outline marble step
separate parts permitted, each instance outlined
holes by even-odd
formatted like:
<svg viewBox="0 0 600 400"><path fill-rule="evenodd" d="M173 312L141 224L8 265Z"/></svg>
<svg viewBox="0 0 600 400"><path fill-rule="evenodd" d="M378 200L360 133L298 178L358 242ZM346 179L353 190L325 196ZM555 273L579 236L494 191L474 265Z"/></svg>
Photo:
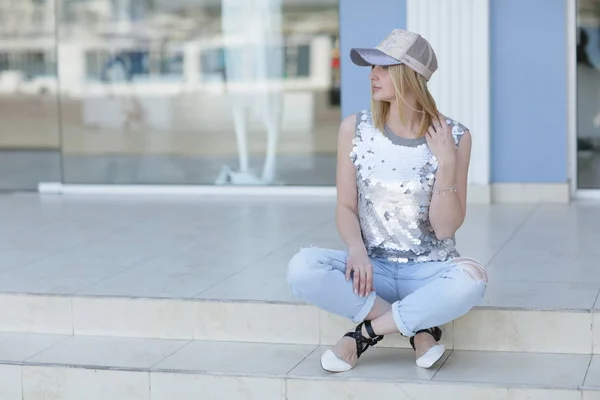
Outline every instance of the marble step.
<svg viewBox="0 0 600 400"><path fill-rule="evenodd" d="M280 343L310 345L332 345L347 331L352 329L355 324L306 304L258 301L233 301L190 299L167 299L33 295L17 294L0 294L0 332L48 333L53 334L192 340L210 340L238 342ZM467 315L442 327L444 332L442 341L448 349L463 350L545 353L585 354L600 354L600 310L564 310L512 308L477 307ZM399 335L387 336L379 346L395 348L409 348L408 340Z"/></svg>
<svg viewBox="0 0 600 400"><path fill-rule="evenodd" d="M600 355L470 351L448 350L442 359L430 369L425 370L415 366L413 350L374 347L365 353L354 370L340 374L332 374L320 369L319 358L325 347L312 345L176 340L13 333L0 333L0 397L4 400L37 400L42 399L65 400L189 400L237 399L250 400L327 400L363 398L410 400L459 399L463 400L500 399L557 400L600 400Z"/></svg>

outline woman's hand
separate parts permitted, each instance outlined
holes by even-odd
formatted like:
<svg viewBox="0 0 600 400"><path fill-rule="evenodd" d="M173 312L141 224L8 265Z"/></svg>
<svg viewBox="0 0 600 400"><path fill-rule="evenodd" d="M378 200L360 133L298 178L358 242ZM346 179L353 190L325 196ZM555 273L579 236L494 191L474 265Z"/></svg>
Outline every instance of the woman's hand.
<svg viewBox="0 0 600 400"><path fill-rule="evenodd" d="M349 248L349 254L346 261L346 280L349 281L352 275L353 280L354 292L355 293L362 297L366 297L372 290L373 268L365 248L363 247Z"/></svg>
<svg viewBox="0 0 600 400"><path fill-rule="evenodd" d="M431 151L438 161L439 165L454 165L456 162L456 157L457 151L455 142L452 134L452 130L446 122L444 117L441 114L438 119L434 119L433 124L425 134L428 145Z"/></svg>

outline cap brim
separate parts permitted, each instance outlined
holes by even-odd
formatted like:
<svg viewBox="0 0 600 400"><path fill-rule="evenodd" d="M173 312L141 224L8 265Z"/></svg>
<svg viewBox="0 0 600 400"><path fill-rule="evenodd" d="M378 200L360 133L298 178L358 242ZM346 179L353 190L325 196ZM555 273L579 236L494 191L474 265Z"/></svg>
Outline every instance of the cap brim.
<svg viewBox="0 0 600 400"><path fill-rule="evenodd" d="M386 66L402 64L403 63L391 57L379 50L375 49L361 49L355 48L350 50L350 56L353 63L359 66Z"/></svg>

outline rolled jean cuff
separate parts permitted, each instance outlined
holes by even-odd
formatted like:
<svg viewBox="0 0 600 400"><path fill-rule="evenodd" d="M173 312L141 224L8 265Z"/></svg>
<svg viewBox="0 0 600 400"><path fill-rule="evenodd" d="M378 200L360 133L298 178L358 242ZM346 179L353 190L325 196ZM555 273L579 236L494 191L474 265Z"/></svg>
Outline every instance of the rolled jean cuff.
<svg viewBox="0 0 600 400"><path fill-rule="evenodd" d="M373 307L377 296L375 292L373 291L371 292L370 292L366 299L365 303L359 312L352 320L354 323L358 323L362 322L366 318Z"/></svg>
<svg viewBox="0 0 600 400"><path fill-rule="evenodd" d="M401 318L399 308L399 302L395 302L392 306L392 313L393 319L399 331L402 335L406 337L410 337L414 336L414 332L408 328Z"/></svg>

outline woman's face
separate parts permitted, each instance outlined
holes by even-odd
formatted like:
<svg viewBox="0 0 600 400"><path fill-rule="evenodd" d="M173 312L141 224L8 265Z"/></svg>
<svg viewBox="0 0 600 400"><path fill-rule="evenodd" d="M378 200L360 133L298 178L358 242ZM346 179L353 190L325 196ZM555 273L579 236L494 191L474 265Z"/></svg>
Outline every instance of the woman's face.
<svg viewBox="0 0 600 400"><path fill-rule="evenodd" d="M390 102L395 100L396 98L395 88L393 84L392 79L387 66L373 66L370 75L373 99L377 101L383 101Z"/></svg>

